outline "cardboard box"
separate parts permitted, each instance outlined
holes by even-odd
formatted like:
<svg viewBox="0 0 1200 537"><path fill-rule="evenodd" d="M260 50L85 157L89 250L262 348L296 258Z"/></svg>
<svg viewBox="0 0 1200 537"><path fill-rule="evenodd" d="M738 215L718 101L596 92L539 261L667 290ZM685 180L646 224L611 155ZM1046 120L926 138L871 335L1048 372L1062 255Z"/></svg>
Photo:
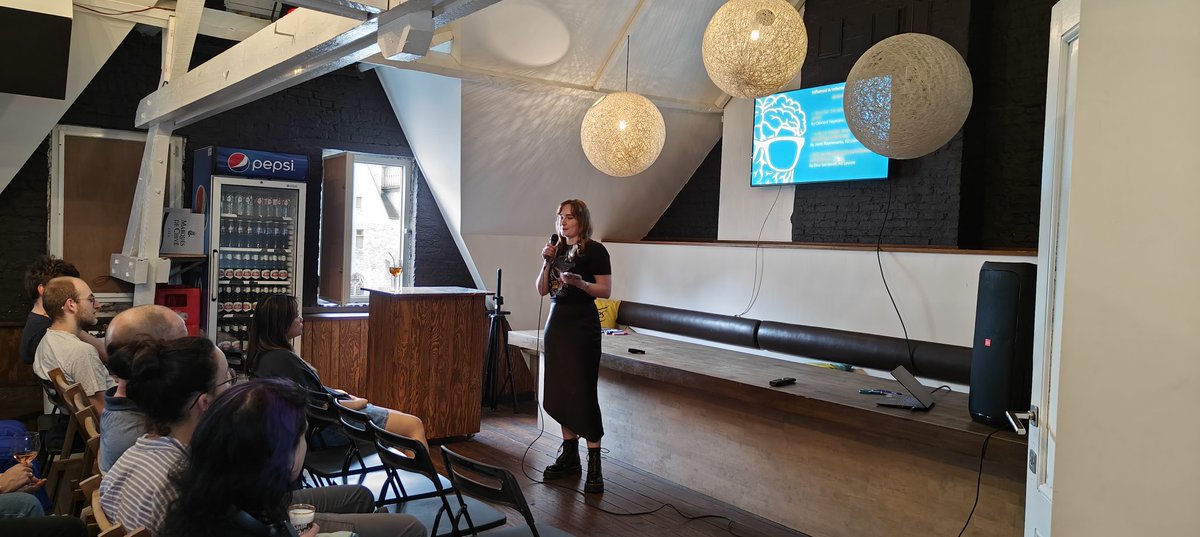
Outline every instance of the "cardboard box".
<svg viewBox="0 0 1200 537"><path fill-rule="evenodd" d="M201 213L194 213L187 209L180 209L170 208L164 210L164 219L162 237L160 249L160 254L204 254L205 215Z"/></svg>

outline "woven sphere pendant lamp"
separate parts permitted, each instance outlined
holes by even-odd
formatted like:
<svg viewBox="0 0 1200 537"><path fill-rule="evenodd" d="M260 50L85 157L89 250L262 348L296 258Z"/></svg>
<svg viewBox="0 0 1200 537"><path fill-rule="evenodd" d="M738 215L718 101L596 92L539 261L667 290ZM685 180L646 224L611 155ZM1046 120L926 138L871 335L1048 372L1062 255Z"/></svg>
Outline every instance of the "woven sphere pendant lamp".
<svg viewBox="0 0 1200 537"><path fill-rule="evenodd" d="M650 100L638 94L626 91L606 95L593 104L584 117L580 130L581 144L585 155L592 165L605 174L616 177L627 177L644 171L657 159L665 142L665 124L662 114Z"/></svg>
<svg viewBox="0 0 1200 537"><path fill-rule="evenodd" d="M802 18L793 6L783 0L730 0L713 15L703 35L702 48L703 63L710 78L717 87L731 96L745 98L756 98L777 92L796 77L806 57L808 45L807 32Z"/></svg>
<svg viewBox="0 0 1200 537"><path fill-rule="evenodd" d="M907 33L884 39L867 50L853 66L846 81L843 106L849 128L862 144L875 153L895 159L911 159L931 153L949 141L963 125L970 109L973 96L971 75L961 55L948 43L930 35Z"/></svg>

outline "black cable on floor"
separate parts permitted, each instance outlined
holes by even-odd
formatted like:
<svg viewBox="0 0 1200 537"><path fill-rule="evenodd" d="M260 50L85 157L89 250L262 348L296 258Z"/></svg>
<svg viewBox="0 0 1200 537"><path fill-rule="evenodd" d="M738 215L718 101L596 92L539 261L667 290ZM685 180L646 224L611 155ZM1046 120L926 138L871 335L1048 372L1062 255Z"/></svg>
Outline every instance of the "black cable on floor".
<svg viewBox="0 0 1200 537"><path fill-rule="evenodd" d="M597 505L592 505L585 502L579 502L585 505L591 507L608 514L618 516L641 516L655 513L665 508L669 507L682 517L689 521L710 518L720 519L729 521L724 530L736 537L743 537L733 530L734 520L724 515L706 514L692 516L684 513L672 504L668 503L661 503L659 507L650 510L638 512L619 512L611 511ZM533 483L557 487L573 491L586 497L584 492L574 487L544 481L529 475L526 462L528 454L532 447L544 434L544 422L541 418L541 402L539 399L538 406L539 435L526 447L520 462L522 474ZM536 356L541 357L541 335L540 333L535 344ZM544 297L539 301L538 320L541 327ZM603 453L607 453L607 449L601 448Z"/></svg>
<svg viewBox="0 0 1200 537"><path fill-rule="evenodd" d="M985 459L988 444L991 438L997 433L1003 430L998 428L987 436L983 443L979 463L975 496L974 502L962 529L961 529L957 537L961 537L967 528L972 518L979 501L984 459Z"/></svg>

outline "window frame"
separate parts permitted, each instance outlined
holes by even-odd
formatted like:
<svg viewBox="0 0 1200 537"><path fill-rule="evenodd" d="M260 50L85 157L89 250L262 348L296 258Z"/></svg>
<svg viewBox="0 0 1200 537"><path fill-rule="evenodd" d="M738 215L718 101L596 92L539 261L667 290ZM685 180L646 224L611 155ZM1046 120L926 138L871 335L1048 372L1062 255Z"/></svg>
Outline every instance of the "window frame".
<svg viewBox="0 0 1200 537"><path fill-rule="evenodd" d="M413 157L400 155L383 155L346 151L326 152L324 157L326 176L330 175L330 165L345 166L340 170L333 170L344 174L340 184L329 185L327 178L323 177L323 186L321 220L321 257L325 256L325 234L327 230L341 230L341 247L339 252L332 252L338 259L319 259L319 301L345 306L365 304L369 298L368 294L351 295L352 260L361 228L354 224L354 211L362 209L358 199L366 197L354 191L354 175L356 164L371 164L404 168L400 213L401 226L400 245L401 262L405 269L401 276L402 286L412 286L413 241L415 224L414 206L417 164ZM327 188L341 188L341 207L325 207ZM336 282L327 282L323 275L327 272L340 271L341 275ZM327 225L326 218L338 220Z"/></svg>

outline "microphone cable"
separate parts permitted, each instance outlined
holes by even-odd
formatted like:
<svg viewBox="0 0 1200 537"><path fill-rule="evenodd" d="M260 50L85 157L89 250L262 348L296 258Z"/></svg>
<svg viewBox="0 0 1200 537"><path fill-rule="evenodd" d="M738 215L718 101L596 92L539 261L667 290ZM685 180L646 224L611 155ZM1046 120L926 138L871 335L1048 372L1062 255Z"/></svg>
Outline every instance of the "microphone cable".
<svg viewBox="0 0 1200 537"><path fill-rule="evenodd" d="M659 506L653 509L635 512L622 512L612 511L598 505L593 505L577 499L577 502L605 513L616 516L641 516L655 513L669 507L682 517L689 521L712 518L729 522L723 529L736 537L744 537L732 529L735 521L727 516L714 514L689 515L684 513L671 503L661 502ZM527 457L533 446L545 433L544 421L541 415L543 411L542 402L539 397L537 404L539 433L528 445L525 449L520 462L522 474L535 484L551 486L573 491L586 498L586 493L574 487L545 481L531 476L528 472ZM535 343L535 351L540 360L542 354L542 339L544 335L542 320L543 307L546 299L543 295L539 300L537 337ZM549 291L549 276L548 271L545 278L546 287ZM607 448L601 448L602 456L608 453Z"/></svg>

